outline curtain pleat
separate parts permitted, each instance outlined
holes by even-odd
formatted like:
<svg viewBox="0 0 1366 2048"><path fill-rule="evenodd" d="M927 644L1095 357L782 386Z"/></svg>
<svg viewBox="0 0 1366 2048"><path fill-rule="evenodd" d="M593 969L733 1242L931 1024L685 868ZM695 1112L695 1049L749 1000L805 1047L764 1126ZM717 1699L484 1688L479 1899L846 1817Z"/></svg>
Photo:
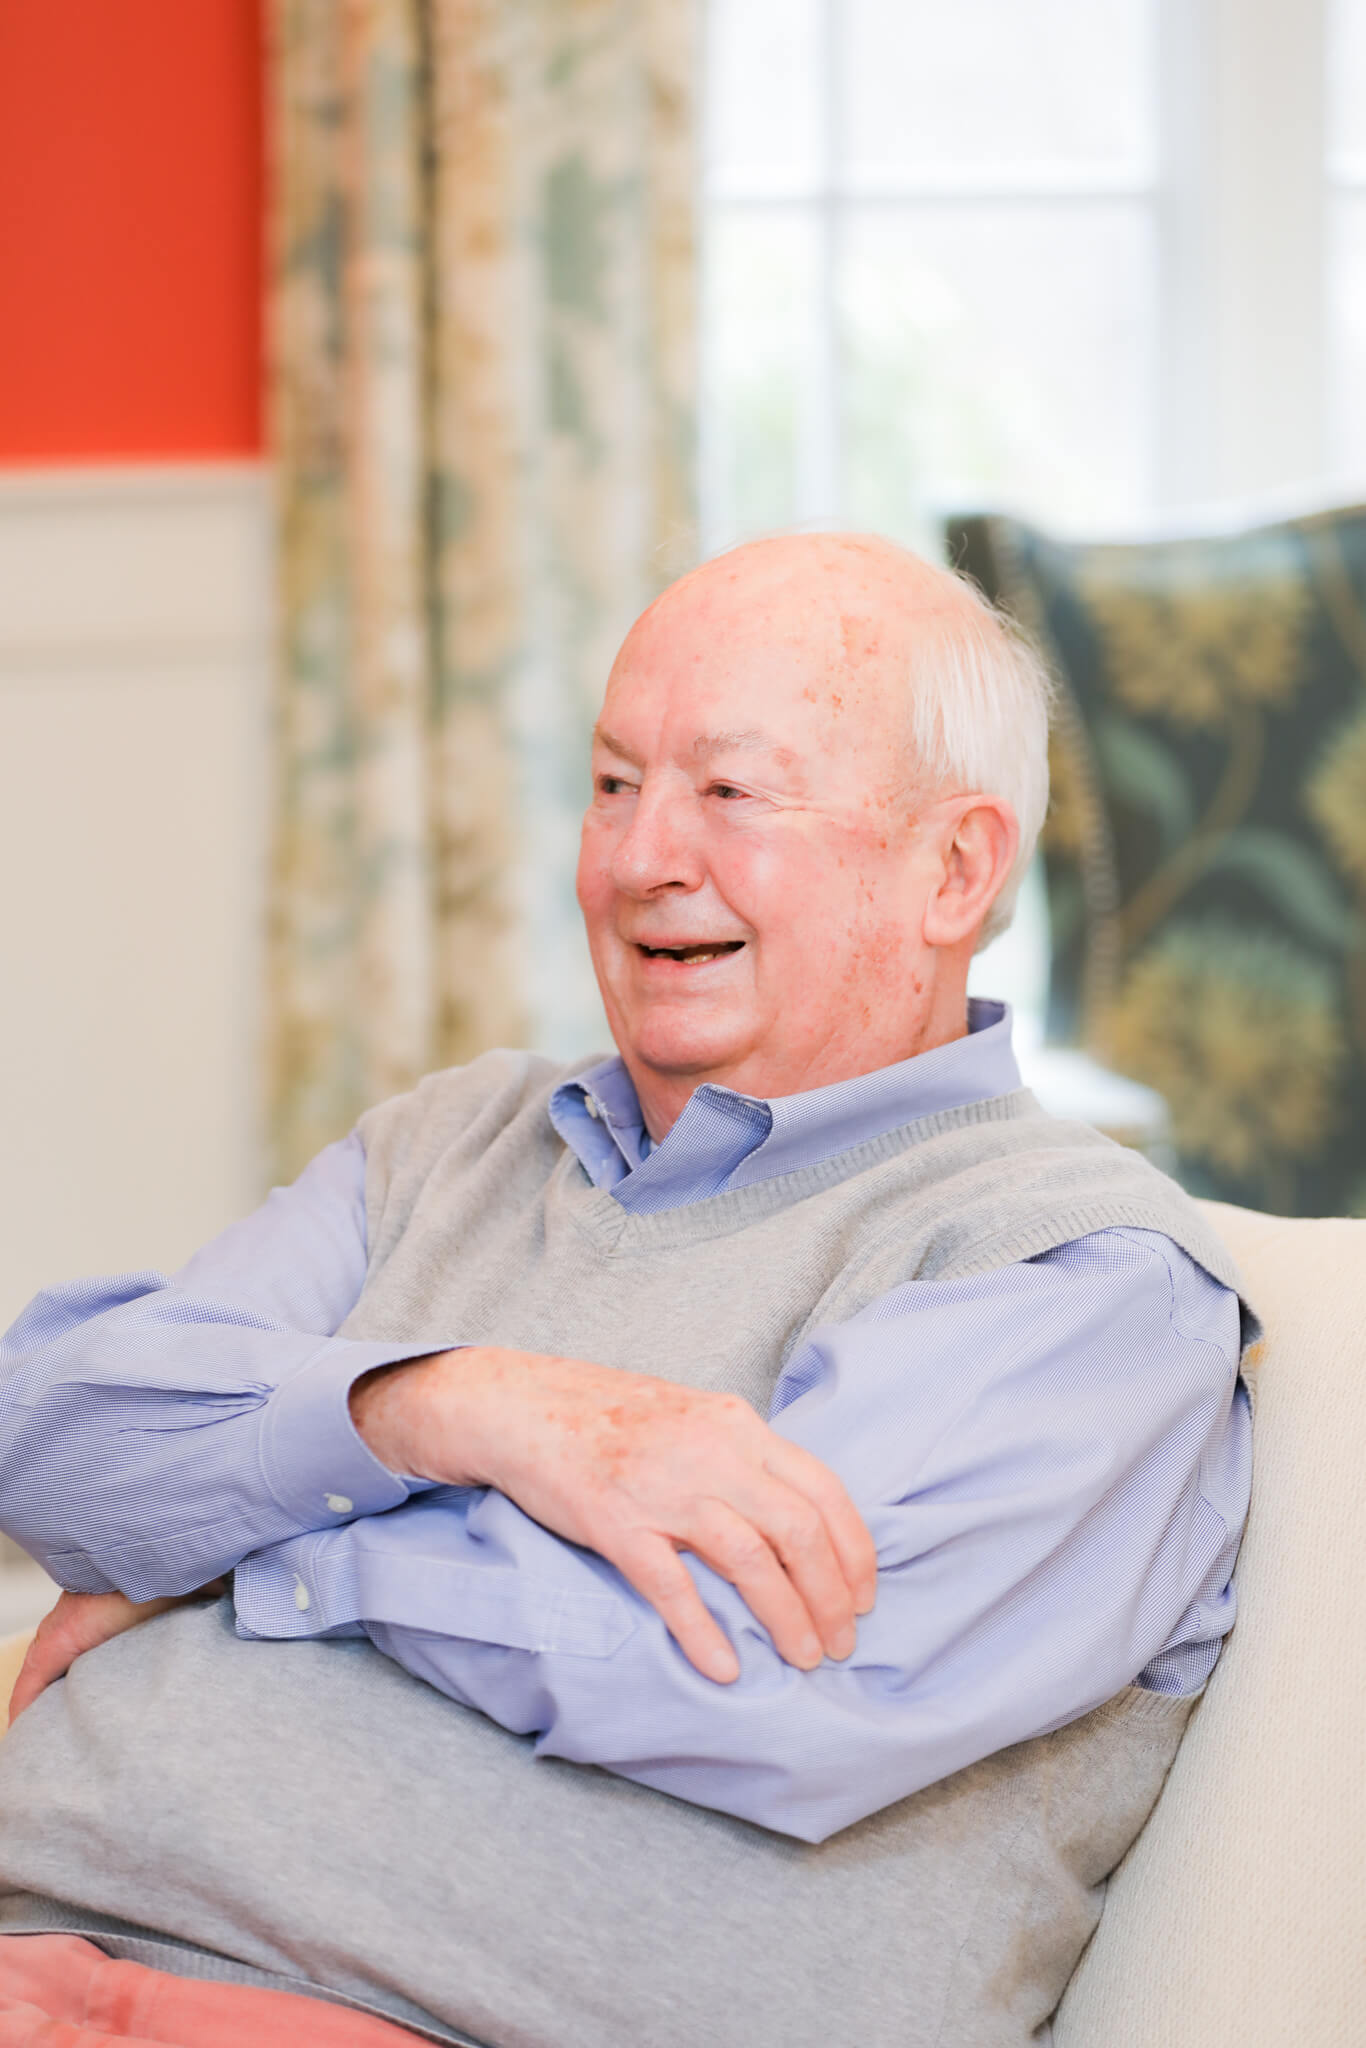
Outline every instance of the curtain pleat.
<svg viewBox="0 0 1366 2048"><path fill-rule="evenodd" d="M371 1102L496 1043L535 1042L561 1054L587 1049L601 1031L572 891L590 721L621 633L642 605L694 558L694 0L275 0L273 383L280 581L268 1035L274 1167L289 1175Z"/></svg>

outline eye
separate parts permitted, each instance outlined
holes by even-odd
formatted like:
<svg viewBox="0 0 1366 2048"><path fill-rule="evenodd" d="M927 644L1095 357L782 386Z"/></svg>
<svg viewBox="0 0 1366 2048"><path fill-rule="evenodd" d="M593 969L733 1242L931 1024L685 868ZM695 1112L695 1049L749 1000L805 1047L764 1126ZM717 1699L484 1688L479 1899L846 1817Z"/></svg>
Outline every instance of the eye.
<svg viewBox="0 0 1366 2048"><path fill-rule="evenodd" d="M601 794L608 796L615 795L623 791L629 790L634 786L618 775L603 773L596 778L596 787Z"/></svg>
<svg viewBox="0 0 1366 2048"><path fill-rule="evenodd" d="M710 785L710 793L726 799L741 799L748 793L736 786L721 782Z"/></svg>

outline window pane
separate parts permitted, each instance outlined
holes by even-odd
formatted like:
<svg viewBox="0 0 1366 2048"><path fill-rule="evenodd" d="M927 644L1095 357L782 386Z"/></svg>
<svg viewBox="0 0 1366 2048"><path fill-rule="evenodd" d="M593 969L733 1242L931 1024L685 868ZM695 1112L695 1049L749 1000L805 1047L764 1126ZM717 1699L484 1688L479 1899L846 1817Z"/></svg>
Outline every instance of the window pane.
<svg viewBox="0 0 1366 2048"><path fill-rule="evenodd" d="M1363 0L1330 0L1327 24L1328 155L1330 166L1340 175L1366 182L1366 5Z"/></svg>
<svg viewBox="0 0 1366 2048"><path fill-rule="evenodd" d="M1334 206L1332 279L1334 358L1333 431L1329 465L1340 482L1358 488L1366 487L1366 193L1339 196Z"/></svg>
<svg viewBox="0 0 1366 2048"><path fill-rule="evenodd" d="M824 117L821 84L821 0L713 0L707 11L706 134L704 148L711 183L764 192L810 190L819 179L823 155Z"/></svg>
<svg viewBox="0 0 1366 2048"><path fill-rule="evenodd" d="M855 522L926 543L928 511L1003 503L1065 526L1118 526L1145 509L1151 499L1154 426L1156 263L1154 223L1143 201L1109 200L1061 206L1031 202L931 204L866 210L851 223L845 277L847 514Z"/></svg>
<svg viewBox="0 0 1366 2048"><path fill-rule="evenodd" d="M821 314L817 223L805 209L739 206L713 209L704 278L703 523L705 544L711 549L748 535L791 523L807 512L810 445L822 422L813 329Z"/></svg>
<svg viewBox="0 0 1366 2048"><path fill-rule="evenodd" d="M940 184L993 173L1009 184L1012 177L1122 175L1147 178L1155 155L1154 0L953 0L841 0L840 19L847 23L845 103L842 124L847 160L854 183L916 178Z"/></svg>

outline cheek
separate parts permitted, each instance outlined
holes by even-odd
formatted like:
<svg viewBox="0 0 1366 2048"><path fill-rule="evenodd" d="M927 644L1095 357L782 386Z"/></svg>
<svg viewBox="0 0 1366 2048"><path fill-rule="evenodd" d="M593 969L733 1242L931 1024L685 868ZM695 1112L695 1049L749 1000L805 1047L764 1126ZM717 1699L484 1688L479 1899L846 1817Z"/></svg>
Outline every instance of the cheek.
<svg viewBox="0 0 1366 2048"><path fill-rule="evenodd" d="M903 861L887 858L883 847L846 846L810 876L805 899L811 907L806 929L829 949L831 971L859 1001L881 994L904 994L911 960L916 950L912 886Z"/></svg>
<svg viewBox="0 0 1366 2048"><path fill-rule="evenodd" d="M912 988L919 994L921 987L920 979L909 969L907 933L899 922L882 919L858 923L849 933L845 960L844 977L852 999L856 994L862 1003L903 992L910 971Z"/></svg>
<svg viewBox="0 0 1366 2048"><path fill-rule="evenodd" d="M603 827L603 821L590 811L585 817L582 825L576 876L576 896L585 919L591 925L595 918L600 918L613 893L609 875L611 851L609 838Z"/></svg>
<svg viewBox="0 0 1366 2048"><path fill-rule="evenodd" d="M793 865L791 849L762 832L757 831L712 833L706 847L707 870L713 887L732 912L760 933L781 916L781 907L788 894Z"/></svg>
<svg viewBox="0 0 1366 2048"><path fill-rule="evenodd" d="M857 843L839 839L833 844L816 842L782 849L782 857L754 859L744 879L766 910L775 936L789 935L801 945L819 944L834 960L869 963L893 956L901 939L900 919L888 912L893 882Z"/></svg>

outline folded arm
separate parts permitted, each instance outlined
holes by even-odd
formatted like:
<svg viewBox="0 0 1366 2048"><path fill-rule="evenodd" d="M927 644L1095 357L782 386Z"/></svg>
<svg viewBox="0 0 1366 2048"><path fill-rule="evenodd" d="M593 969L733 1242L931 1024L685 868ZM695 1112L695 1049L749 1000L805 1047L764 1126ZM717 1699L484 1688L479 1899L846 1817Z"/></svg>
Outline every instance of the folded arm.
<svg viewBox="0 0 1366 2048"><path fill-rule="evenodd" d="M137 1602L185 1592L229 1570L247 1553L296 1534L396 1506L414 1490L372 1455L349 1423L348 1394L358 1376L431 1347L354 1342L334 1335L360 1293L366 1266L363 1151L356 1137L324 1150L292 1187L276 1190L259 1210L223 1233L170 1279L152 1271L77 1282L40 1293L0 1343L0 1525L69 1590L91 1593L118 1590Z"/></svg>
<svg viewBox="0 0 1366 2048"><path fill-rule="evenodd" d="M1167 1691L1193 1690L1205 1677L1232 1614L1228 1579L1247 1501L1247 1413L1237 1381L1238 1303L1162 1238L1109 1231L1041 1259L965 1282L909 1284L846 1325L821 1331L787 1367L774 1399L774 1431L835 1471L873 1533L879 1564L877 1600L846 1660L803 1671L781 1657L735 1586L692 1554L682 1565L739 1660L735 1683L717 1686L690 1665L649 1603L601 1554L563 1541L492 1486L438 1491L384 1518L300 1538L247 1561L236 1577L239 1629L271 1637L361 1630L411 1671L555 1755L595 1764L684 1798L813 1841L998 1749L1076 1718L1139 1676Z"/></svg>
<svg viewBox="0 0 1366 2048"><path fill-rule="evenodd" d="M295 1183L216 1239L169 1280L155 1273L86 1281L40 1294L9 1332L0 1351L0 1525L43 1562L67 1592L35 1648L30 1693L64 1672L75 1654L136 1621L141 1604L188 1595L256 1551L396 1508L433 1480L453 1476L469 1451L473 1411L447 1398L480 1376L508 1444L524 1436L529 1405L566 1411L556 1456L504 1460L497 1483L563 1535L601 1547L655 1603L693 1656L718 1676L734 1657L702 1606L669 1540L677 1533L735 1580L784 1653L810 1664L852 1642L855 1608L871 1601L876 1567L870 1539L838 1480L812 1455L780 1440L743 1402L577 1361L396 1343L362 1343L335 1335L362 1290L366 1267L363 1148L357 1137L325 1150ZM377 1457L350 1419L358 1385L376 1424L398 1403L409 1429L403 1452ZM626 1464L640 1485L633 1528L621 1511ZM443 1462L422 1463L432 1440L442 1440Z"/></svg>

